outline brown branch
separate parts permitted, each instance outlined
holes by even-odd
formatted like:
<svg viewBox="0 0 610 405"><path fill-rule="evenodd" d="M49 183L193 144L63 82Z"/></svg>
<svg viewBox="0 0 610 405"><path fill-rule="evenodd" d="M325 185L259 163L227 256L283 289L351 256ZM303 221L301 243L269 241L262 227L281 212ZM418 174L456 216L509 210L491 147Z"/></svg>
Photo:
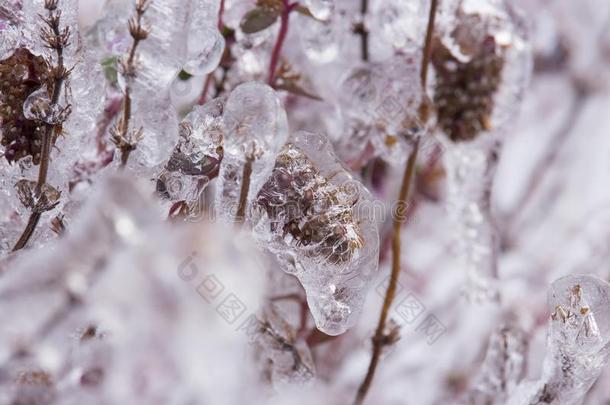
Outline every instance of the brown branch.
<svg viewBox="0 0 610 405"><path fill-rule="evenodd" d="M365 62L369 60L369 43L368 45L369 33L366 27L365 19L368 11L368 0L361 0L361 21L357 23L354 27L354 33L360 35L361 49L361 59Z"/></svg>
<svg viewBox="0 0 610 405"><path fill-rule="evenodd" d="M421 71L421 80L422 86L425 92L427 84L428 71L428 67L430 62L432 51L432 38L435 24L436 12L438 4L438 0L431 0L431 3L427 28L423 56Z"/></svg>
<svg viewBox="0 0 610 405"><path fill-rule="evenodd" d="M419 148L419 138L417 138L407 163L398 199L398 205L393 217L392 263L392 267L390 280L379 320L375 334L372 339L373 345L373 351L371 361L366 375L358 390L354 404L358 405L362 404L372 382L383 349L387 342L386 335L386 324L389 312L394 299L400 270L401 244L400 233L402 224L406 217L408 193L411 185L411 180L415 171L415 164Z"/></svg>
<svg viewBox="0 0 610 405"><path fill-rule="evenodd" d="M390 279L375 334L372 339L373 351L367 373L357 392L354 405L362 404L370 388L384 347L395 342L394 331L386 334L386 325L390 309L394 300L400 271L401 249L401 227L406 218L408 206L407 200L413 177L419 149L420 138L417 136L407 162L398 199L397 207L393 215L392 264ZM427 72L431 54L431 48L435 17L437 8L437 0L432 0L430 10L421 69L421 85L424 93L427 85ZM422 114L425 109L421 108Z"/></svg>

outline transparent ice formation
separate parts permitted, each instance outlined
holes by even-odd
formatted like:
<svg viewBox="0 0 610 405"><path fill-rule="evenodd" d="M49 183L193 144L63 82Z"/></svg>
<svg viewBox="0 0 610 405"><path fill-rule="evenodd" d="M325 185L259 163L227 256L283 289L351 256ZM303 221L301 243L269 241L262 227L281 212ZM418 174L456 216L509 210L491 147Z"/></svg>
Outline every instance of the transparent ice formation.
<svg viewBox="0 0 610 405"><path fill-rule="evenodd" d="M490 205L490 192L497 163L497 156L486 148L478 148L463 144L448 144L444 150L443 159L447 176L447 208L448 214L454 225L452 229L459 263L466 275L465 293L468 298L477 301L494 300L498 298L497 283L497 257L499 248L495 226Z"/></svg>
<svg viewBox="0 0 610 405"><path fill-rule="evenodd" d="M354 324L359 314L370 283L376 272L379 247L379 238L374 216L374 204L369 192L343 168L325 136L306 132L300 132L293 135L277 156L273 172L256 196L253 205L254 233L261 244L277 256L284 270L296 276L306 290L308 303L317 326L323 332L332 335L341 334Z"/></svg>
<svg viewBox="0 0 610 405"><path fill-rule="evenodd" d="M394 49L409 53L412 52L420 51L423 46L429 11L430 2L426 0L419 0L406 2L401 0L372 1L371 11L374 16L374 23L380 30L380 34L384 42L392 45ZM373 35L378 34L373 31Z"/></svg>
<svg viewBox="0 0 610 405"><path fill-rule="evenodd" d="M239 85L231 92L224 107L223 120L225 130L224 143L224 156L220 171L216 202L218 212L223 219L234 220L237 212L243 183L243 175L247 165L251 165L251 180L248 196L248 202L252 199L266 180L273 167L276 154L285 143L288 135L288 127L286 114L279 98L272 88L264 84L256 82L250 82Z"/></svg>
<svg viewBox="0 0 610 405"><path fill-rule="evenodd" d="M555 281L551 286L548 293L548 307L551 314L547 340L547 352L543 364L542 378L536 382L524 383L508 403L514 405L552 404L557 405L577 405L582 404L586 394L601 373L610 353L610 284L596 277L588 275L570 275Z"/></svg>
<svg viewBox="0 0 610 405"><path fill-rule="evenodd" d="M305 0L305 5L311 13L315 18L321 20L325 20L329 19L334 11L335 7L335 0Z"/></svg>
<svg viewBox="0 0 610 405"><path fill-rule="evenodd" d="M52 125L56 125L64 121L65 121L67 114L66 106L58 103L52 104L49 92L46 86L44 86L31 94L26 100L23 106L24 115L26 119L40 122Z"/></svg>
<svg viewBox="0 0 610 405"><path fill-rule="evenodd" d="M352 68L342 80L338 95L343 123L343 133L339 141L339 149L342 158L348 162L358 161L369 146L373 148L375 155L380 156L393 163L402 164L406 161L410 141L426 132L427 124L421 119L420 108L427 100L420 84L419 74L421 56L414 54L398 55L386 61L369 63Z"/></svg>
<svg viewBox="0 0 610 405"><path fill-rule="evenodd" d="M526 332L513 325L504 325L494 330L490 337L485 358L471 388L467 392L459 403L465 405L504 405L508 397L515 389L517 385L524 377L526 372L528 344Z"/></svg>
<svg viewBox="0 0 610 405"><path fill-rule="evenodd" d="M224 105L223 101L219 99L213 99L203 106L197 107L183 119L180 125L179 140L163 170L158 177L157 190L162 196L174 201L182 200L192 204L198 203L201 194L210 181L217 177L219 172L224 153L223 146L224 126L222 116Z"/></svg>
<svg viewBox="0 0 610 405"><path fill-rule="evenodd" d="M209 0L201 1L191 0L187 34L186 57L185 63L183 67L184 70L194 75L201 75L209 73L217 67L225 48L225 42L224 38L219 31L217 22L220 6L220 0Z"/></svg>
<svg viewBox="0 0 610 405"><path fill-rule="evenodd" d="M438 124L445 138L443 159L447 170L448 210L456 225L456 246L467 275L467 296L477 299L496 299L497 295L494 285L497 274L497 238L490 206L490 192L502 138L508 131L507 125L515 116L528 80L531 67L531 56L523 20L506 1L485 1L464 0L456 2L447 2L441 9L439 22L442 39L433 50L432 63L436 73L433 96Z"/></svg>
<svg viewBox="0 0 610 405"><path fill-rule="evenodd" d="M327 20L320 20L314 19L308 16L298 15L299 34L302 46L305 53L310 60L317 65L322 65L332 62L338 57L340 44L342 38L337 26L337 22L331 19Z"/></svg>

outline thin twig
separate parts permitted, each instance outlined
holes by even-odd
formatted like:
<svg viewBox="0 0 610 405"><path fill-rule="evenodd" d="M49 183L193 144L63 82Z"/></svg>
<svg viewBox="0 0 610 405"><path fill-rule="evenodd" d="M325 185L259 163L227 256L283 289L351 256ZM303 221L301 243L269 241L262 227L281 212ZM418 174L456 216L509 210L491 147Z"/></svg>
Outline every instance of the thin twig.
<svg viewBox="0 0 610 405"><path fill-rule="evenodd" d="M300 4L297 2L289 4L289 0L283 0L283 8L280 17L280 30L275 44L273 50L269 67L268 78L268 83L271 87L274 85L277 68L283 47L289 28L289 15Z"/></svg>
<svg viewBox="0 0 610 405"><path fill-rule="evenodd" d="M128 134L129 130L129 124L131 119L132 107L131 89L129 79L134 77L136 68L135 63L136 52L139 44L148 37L149 33L143 26L142 21L143 16L147 9L147 0L136 0L135 11L135 16L129 20L129 32L133 40L128 56L127 60L121 62L122 73L127 77L124 93L122 114L118 122L113 130L112 140L121 154L120 159L121 160L120 167L123 168L127 165L131 152L134 151L142 136L142 131L135 131L132 135Z"/></svg>
<svg viewBox="0 0 610 405"><path fill-rule="evenodd" d="M374 337L372 338L373 352L367 373L358 390L354 403L356 405L361 405L364 400L373 380L383 348L394 341L386 332L386 325L390 309L394 300L400 271L401 249L401 231L402 225L405 220L408 207L408 196L414 174L419 148L420 138L417 136L407 162L398 199L398 204L393 216L392 265L390 278L379 320ZM437 0L432 0L430 10L421 69L421 85L424 92L427 86L427 72L430 59L432 38L437 5Z"/></svg>
<svg viewBox="0 0 610 405"><path fill-rule="evenodd" d="M60 24L61 12L57 12L58 0L46 0L44 5L48 12L49 16L47 19L43 19L48 27L42 30L42 38L47 47L56 51L57 61L56 66L52 68L53 80L53 90L51 98L51 110L57 105L65 80L71 72L65 68L63 55L64 47L69 46L70 32L69 26L60 31ZM50 154L55 132L58 126L54 124L44 123L45 131L42 138L41 159L35 191L35 196L39 198L46 183L50 164ZM41 212L33 209L23 232L19 238L12 251L15 252L25 247L32 236L41 217Z"/></svg>
<svg viewBox="0 0 610 405"><path fill-rule="evenodd" d="M407 200L408 194L415 169L415 165L419 148L419 138L417 138L411 152L406 166L398 199L398 204L393 216L392 264L392 268L390 280L379 320L375 334L372 339L373 343L373 351L371 361L366 375L358 390L354 404L358 405L362 404L372 382L379 360L381 354L386 342L385 335L386 324L389 312L394 299L400 270L401 243L400 234L402 224L405 219L408 205Z"/></svg>
<svg viewBox="0 0 610 405"><path fill-rule="evenodd" d="M427 85L428 69L429 63L431 58L432 50L432 38L435 24L436 12L438 4L438 0L431 0L431 4L430 9L427 29L424 48L421 72L421 81L424 91L425 91Z"/></svg>
<svg viewBox="0 0 610 405"><path fill-rule="evenodd" d="M247 200L249 192L254 158L249 156L248 156L244 165L242 178L242 182L237 212L236 213L236 224L242 224L245 220L246 208L247 204Z"/></svg>

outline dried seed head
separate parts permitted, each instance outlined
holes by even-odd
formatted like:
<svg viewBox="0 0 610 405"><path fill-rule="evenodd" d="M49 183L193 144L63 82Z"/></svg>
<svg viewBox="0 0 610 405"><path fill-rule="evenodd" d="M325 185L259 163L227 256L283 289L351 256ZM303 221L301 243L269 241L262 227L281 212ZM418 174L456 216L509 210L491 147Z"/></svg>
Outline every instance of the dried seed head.
<svg viewBox="0 0 610 405"><path fill-rule="evenodd" d="M280 223L284 223L283 233L285 237L290 235L291 243L297 246L309 247L305 250L307 255L320 257L332 264L338 264L348 262L357 250L364 246L364 241L353 211L354 202L341 188L322 176L311 160L295 145L287 144L277 158L274 171L257 196L257 204L266 211L271 221L272 231L276 230Z"/></svg>
<svg viewBox="0 0 610 405"><path fill-rule="evenodd" d="M8 58L0 62L0 142L5 148L5 158L10 162L17 161L27 156L31 156L35 165L39 165L42 142L45 127L38 122L27 120L24 115L23 106L27 98L33 93L46 85L48 89L52 89L52 78L53 74L47 62L41 56L35 56L25 48L19 48Z"/></svg>
<svg viewBox="0 0 610 405"><path fill-rule="evenodd" d="M432 57L432 62L437 74L434 102L437 113L439 125L450 139L455 142L469 141L478 137L481 133L492 129L491 118L494 106L494 98L500 85L504 60L493 36L487 36L470 61L461 63L439 40L435 45Z"/></svg>

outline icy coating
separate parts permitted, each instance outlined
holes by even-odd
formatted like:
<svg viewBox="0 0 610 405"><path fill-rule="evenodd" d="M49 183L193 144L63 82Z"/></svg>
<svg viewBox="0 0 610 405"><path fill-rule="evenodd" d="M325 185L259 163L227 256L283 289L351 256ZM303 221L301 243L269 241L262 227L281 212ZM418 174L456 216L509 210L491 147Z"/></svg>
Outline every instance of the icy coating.
<svg viewBox="0 0 610 405"><path fill-rule="evenodd" d="M592 385L600 375L610 355L610 314L608 310L610 303L610 283L590 275L569 275L554 282L548 292L548 308L551 315L547 339L547 351L543 364L542 376L538 382L524 382L507 403L513 405L532 405L542 403L569 405L581 404Z"/></svg>
<svg viewBox="0 0 610 405"><path fill-rule="evenodd" d="M373 201L368 191L342 167L327 139L322 135L305 132L300 132L293 135L277 156L273 172L258 194L253 204L254 230L257 239L272 252L276 254L284 270L297 276L305 288L310 307L318 328L327 334L334 335L342 333L356 321L371 280L376 273L379 244L377 227L375 222Z"/></svg>
<svg viewBox="0 0 610 405"><path fill-rule="evenodd" d="M439 19L445 22L432 52L432 64L436 74L434 86L433 101L445 151L443 159L447 173L447 209L455 224L455 243L460 263L466 274L465 294L472 300L498 300L496 281L498 240L491 208L490 195L503 136L510 131L509 122L515 115L528 82L531 66L531 57L523 21L506 1L484 2L473 0L443 3Z"/></svg>
<svg viewBox="0 0 610 405"><path fill-rule="evenodd" d="M224 154L223 142L224 134L224 125L222 117L224 105L223 100L215 99L202 106L197 107L184 118L180 125L179 132L179 140L174 148L168 161L159 175L157 183L157 191L160 195L173 201L185 201L190 204L192 208L198 208L192 205L199 203L200 196L211 180L215 179L218 175Z"/></svg>
<svg viewBox="0 0 610 405"><path fill-rule="evenodd" d="M264 84L255 82L247 82L236 87L230 94L224 107L223 118L225 131L224 144L224 156L219 175L220 181L216 193L216 208L221 219L233 221L237 212L246 169L251 171L250 182L248 189L247 202L251 201L265 181L273 167L275 156L287 140L288 132L288 126L286 113L276 92L270 87Z"/></svg>
<svg viewBox="0 0 610 405"><path fill-rule="evenodd" d="M410 149L409 142L427 132L428 122L421 116L421 109L429 101L420 84L420 71L421 57L418 53L398 54L386 61L367 63L351 68L342 79L338 96L343 126L343 135L339 141L341 157L354 165L367 154L367 149L371 148L375 156L380 156L392 164L403 165Z"/></svg>

